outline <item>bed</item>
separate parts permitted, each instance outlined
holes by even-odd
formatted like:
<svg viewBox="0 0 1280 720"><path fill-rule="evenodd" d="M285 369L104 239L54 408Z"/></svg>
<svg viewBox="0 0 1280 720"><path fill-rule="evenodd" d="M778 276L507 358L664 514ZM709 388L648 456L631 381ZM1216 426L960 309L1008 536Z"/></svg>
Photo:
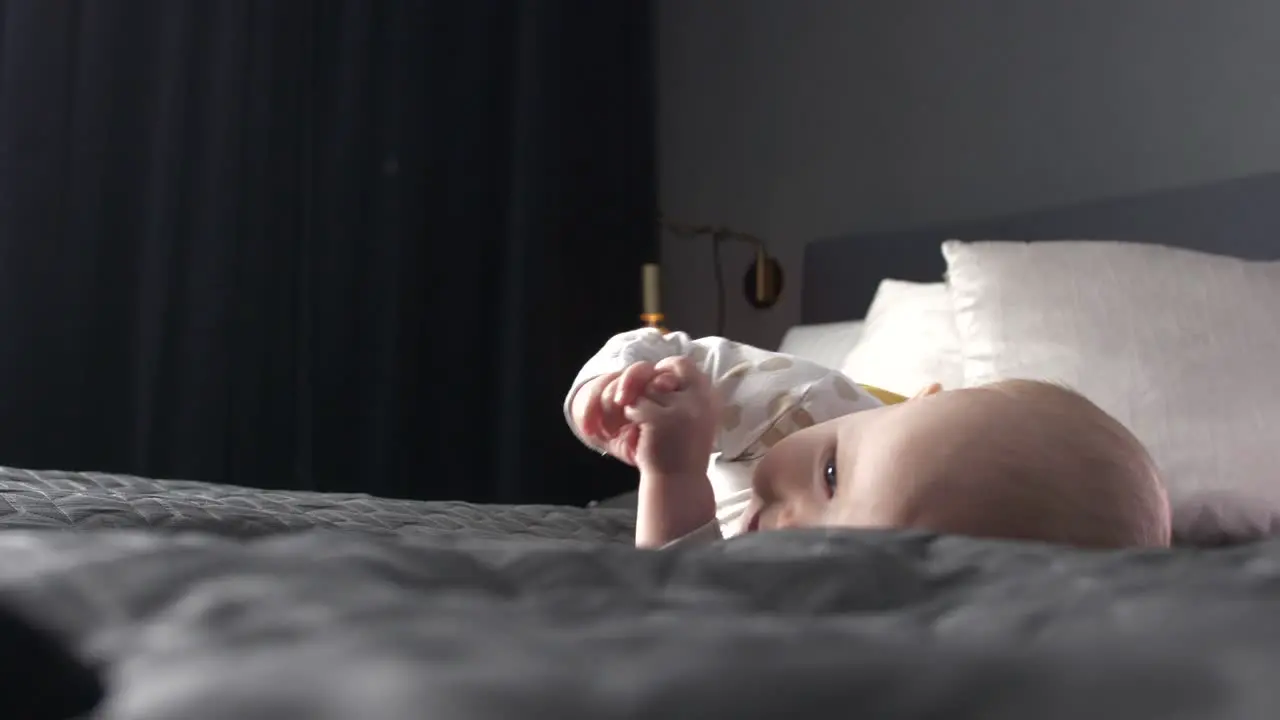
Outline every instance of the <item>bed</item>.
<svg viewBox="0 0 1280 720"><path fill-rule="evenodd" d="M989 719L1141 718L1214 720L1272 717L1280 697L1280 545L1266 538L1170 551L1095 552L905 532L812 530L757 534L699 547L645 553L629 547L634 518L628 509L488 506L280 492L99 474L2 469L0 477L0 651L11 672L3 707L7 717L88 717L115 720L400 719L822 717ZM885 278L935 284L947 268L938 245L947 238L1156 240L1255 258L1280 258L1280 177L1265 177L1010 218L904 233L864 234L815 242L808 249L804 282L805 322L832 324L809 338L829 354L838 343L862 344L860 322ZM1218 273L1228 283L1248 284L1246 276Z"/></svg>

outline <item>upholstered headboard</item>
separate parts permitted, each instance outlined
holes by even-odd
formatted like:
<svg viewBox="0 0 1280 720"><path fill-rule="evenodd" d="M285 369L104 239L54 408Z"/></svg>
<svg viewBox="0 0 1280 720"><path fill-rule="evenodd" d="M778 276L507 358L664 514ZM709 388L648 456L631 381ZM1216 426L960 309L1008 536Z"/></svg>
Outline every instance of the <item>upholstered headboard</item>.
<svg viewBox="0 0 1280 720"><path fill-rule="evenodd" d="M804 253L801 323L810 324L862 318L880 281L886 277L918 281L940 281L945 269L939 246L945 239L1030 241L1064 239L1103 239L1158 243L1254 259L1280 259L1280 172L1202 186L1099 201L1063 208L896 232L862 233L810 242Z"/></svg>

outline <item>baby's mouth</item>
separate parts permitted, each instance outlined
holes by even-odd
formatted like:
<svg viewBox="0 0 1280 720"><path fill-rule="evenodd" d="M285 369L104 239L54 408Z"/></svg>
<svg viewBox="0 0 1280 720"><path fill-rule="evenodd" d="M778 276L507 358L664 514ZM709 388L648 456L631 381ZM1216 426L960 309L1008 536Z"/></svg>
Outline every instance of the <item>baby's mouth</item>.
<svg viewBox="0 0 1280 720"><path fill-rule="evenodd" d="M758 531L760 522L764 509L763 507L754 509L747 522L744 528L744 533L752 533Z"/></svg>

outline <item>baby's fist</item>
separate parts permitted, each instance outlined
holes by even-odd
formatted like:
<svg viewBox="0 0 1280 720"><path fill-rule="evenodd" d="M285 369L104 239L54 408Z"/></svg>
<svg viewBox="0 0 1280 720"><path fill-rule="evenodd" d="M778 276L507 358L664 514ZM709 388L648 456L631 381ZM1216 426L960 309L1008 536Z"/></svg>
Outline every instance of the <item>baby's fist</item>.
<svg viewBox="0 0 1280 720"><path fill-rule="evenodd" d="M626 416L625 410L644 395L674 391L680 380L670 371L660 371L654 363L641 361L633 364L622 371L600 375L585 383L576 393L571 404L571 417L578 431L591 443L624 462L634 465L636 448L639 437L639 427Z"/></svg>
<svg viewBox="0 0 1280 720"><path fill-rule="evenodd" d="M625 406L624 414L639 430L635 439L633 463L645 474L660 475L704 475L713 446L719 409L717 395L707 375L700 370L695 362L685 357L669 357L654 364L655 381L650 384L646 393L633 398Z"/></svg>

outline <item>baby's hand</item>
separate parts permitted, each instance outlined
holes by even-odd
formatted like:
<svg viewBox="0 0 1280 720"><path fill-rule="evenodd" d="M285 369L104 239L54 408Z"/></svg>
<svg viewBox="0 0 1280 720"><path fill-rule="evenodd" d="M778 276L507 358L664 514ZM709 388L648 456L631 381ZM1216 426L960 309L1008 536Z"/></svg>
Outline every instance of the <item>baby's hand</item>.
<svg viewBox="0 0 1280 720"><path fill-rule="evenodd" d="M658 362L654 367L656 375L643 395L618 394L623 399L624 415L637 428L628 459L642 474L655 477L705 476L708 459L712 451L719 409L717 397L709 379L691 359L683 357L671 357Z"/></svg>
<svg viewBox="0 0 1280 720"><path fill-rule="evenodd" d="M638 362L619 372L606 374L594 378L579 389L571 403L571 416L580 433L591 442L602 447L611 455L634 466L640 428L625 416L625 409L646 394L658 394L674 391L678 386L679 380L676 375L649 362Z"/></svg>

